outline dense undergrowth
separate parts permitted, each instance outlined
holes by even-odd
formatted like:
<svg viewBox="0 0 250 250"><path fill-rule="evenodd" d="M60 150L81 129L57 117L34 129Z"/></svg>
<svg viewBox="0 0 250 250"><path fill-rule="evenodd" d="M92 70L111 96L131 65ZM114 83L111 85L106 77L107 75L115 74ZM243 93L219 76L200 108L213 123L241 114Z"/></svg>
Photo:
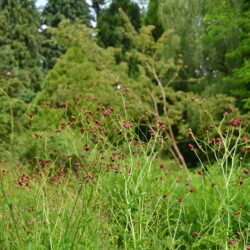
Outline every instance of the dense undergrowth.
<svg viewBox="0 0 250 250"><path fill-rule="evenodd" d="M151 136L135 133L136 124L128 118L126 111L122 114L116 114L112 107L102 107L100 103L96 107L85 106L76 114L70 113L66 104L59 108L47 108L45 112L49 118L46 122L48 129L38 131L35 115L30 117L30 138L23 147L27 150L26 157L30 155L30 161L24 165L16 162L1 161L0 249L250 249L249 231L250 211L249 197L250 187L248 155L249 151L249 143L243 121L232 114L224 114L220 124L213 124L212 118L209 130L203 139L196 138L191 130L186 132L191 142L188 146L191 154L195 154L199 163L197 168L190 170L180 169L174 161L161 159L159 155L167 139L164 135L164 127L159 123L149 124Z"/></svg>

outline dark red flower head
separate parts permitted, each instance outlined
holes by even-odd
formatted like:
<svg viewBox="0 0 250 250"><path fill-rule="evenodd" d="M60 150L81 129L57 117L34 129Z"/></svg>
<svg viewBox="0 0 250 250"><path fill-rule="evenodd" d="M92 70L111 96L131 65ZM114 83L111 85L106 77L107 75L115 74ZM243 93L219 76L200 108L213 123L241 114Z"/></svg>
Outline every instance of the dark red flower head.
<svg viewBox="0 0 250 250"><path fill-rule="evenodd" d="M190 143L189 145L188 143L188 148L191 150L193 150L194 146Z"/></svg>
<svg viewBox="0 0 250 250"><path fill-rule="evenodd" d="M233 238L232 237L229 241L230 246L231 245L235 245L236 244L236 240Z"/></svg>
<svg viewBox="0 0 250 250"><path fill-rule="evenodd" d="M237 118L233 118L230 120L230 124L235 127L238 126L240 126L242 122L242 120L240 118L236 119Z"/></svg>
<svg viewBox="0 0 250 250"><path fill-rule="evenodd" d="M200 235L198 232L193 232L193 236L197 238L201 236Z"/></svg>
<svg viewBox="0 0 250 250"><path fill-rule="evenodd" d="M202 170L198 170L197 173L199 175L203 175L204 173L204 171Z"/></svg>
<svg viewBox="0 0 250 250"><path fill-rule="evenodd" d="M74 115L71 116L71 121L76 121L76 116Z"/></svg>
<svg viewBox="0 0 250 250"><path fill-rule="evenodd" d="M128 129L133 127L132 123L125 121L123 123L123 127Z"/></svg>
<svg viewBox="0 0 250 250"><path fill-rule="evenodd" d="M89 147L86 143L85 146L82 148L86 151L90 150L89 149Z"/></svg>

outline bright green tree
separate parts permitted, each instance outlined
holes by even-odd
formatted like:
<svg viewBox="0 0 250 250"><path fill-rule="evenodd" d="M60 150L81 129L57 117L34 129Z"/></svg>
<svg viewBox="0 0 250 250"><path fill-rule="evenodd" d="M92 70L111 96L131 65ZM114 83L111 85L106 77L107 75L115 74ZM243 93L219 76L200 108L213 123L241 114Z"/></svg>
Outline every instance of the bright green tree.
<svg viewBox="0 0 250 250"><path fill-rule="evenodd" d="M117 64L115 56L118 49L111 48L105 49L97 45L96 36L93 35L97 32L78 22L69 24L69 21L65 21L56 29L51 29L54 39L68 49L66 53L60 57L52 70L50 70L45 78L42 90L36 99L37 103L42 103L44 100L54 104L58 102L61 106L65 101L72 102L78 95L90 95L98 99L105 105L109 105L120 111L123 110L122 98L119 89L130 87L136 88L139 84L128 77L128 67L126 63ZM139 109L135 110L131 105L140 102L134 91L129 91L128 94L130 96L128 106L138 115Z"/></svg>

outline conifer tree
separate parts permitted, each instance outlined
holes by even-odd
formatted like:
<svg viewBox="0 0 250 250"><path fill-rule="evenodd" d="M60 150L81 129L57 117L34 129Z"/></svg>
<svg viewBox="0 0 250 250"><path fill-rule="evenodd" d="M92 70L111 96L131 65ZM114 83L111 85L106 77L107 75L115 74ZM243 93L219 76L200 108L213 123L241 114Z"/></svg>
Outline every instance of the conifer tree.
<svg viewBox="0 0 250 250"><path fill-rule="evenodd" d="M78 19L83 23L85 24L89 24L90 20L90 16L89 7L86 1L84 0L48 0L48 2L44 9L43 14L44 23L49 26L53 27L57 27L60 22L64 19L68 19L72 21L74 21Z"/></svg>
<svg viewBox="0 0 250 250"><path fill-rule="evenodd" d="M158 17L159 7L159 1L157 0L150 0L147 11L145 20L145 24L148 25L154 25L155 27L155 29L153 31L154 38L157 40L163 33L164 31L163 27Z"/></svg>
<svg viewBox="0 0 250 250"><path fill-rule="evenodd" d="M0 67L0 81L3 89L11 96L18 96L19 98L21 94L24 101L30 101L31 96L31 91L35 92L39 89L40 69L40 46L39 37L40 39L39 30L39 15L37 10L36 10L34 1L24 0L23 1L11 0L7 1L2 1L0 6L0 52L1 56ZM18 84L20 87L16 88Z"/></svg>
<svg viewBox="0 0 250 250"><path fill-rule="evenodd" d="M101 44L105 47L113 46L114 47L122 47L126 49L129 48L130 44L124 35L124 22L119 12L120 7L124 11L131 21L131 22L137 31L141 26L140 13L140 9L138 5L130 0L113 0L109 7L107 9L103 10L98 21L97 26L99 33L99 39Z"/></svg>
<svg viewBox="0 0 250 250"><path fill-rule="evenodd" d="M86 25L90 25L91 16L89 7L86 0L48 0L47 5L46 5L42 14L42 23L50 27L58 27L59 23L64 19L67 19L73 22L77 20ZM43 43L42 47L43 53L43 68L46 70L50 69L54 66L56 59L60 57L60 56L66 52L66 48L59 44L52 42L50 31L49 33L46 28L43 33Z"/></svg>
<svg viewBox="0 0 250 250"><path fill-rule="evenodd" d="M27 109L27 103L30 103L35 96L40 87L41 75L40 62L39 25L39 18L38 11L36 10L34 1L24 0L20 1L14 0L0 1L0 87L0 107L1 111L0 118L0 144L11 153L11 147L14 141L14 134L22 129L22 127L19 123L23 116L23 114Z"/></svg>
<svg viewBox="0 0 250 250"><path fill-rule="evenodd" d="M92 0L92 5L90 6L94 9L96 16L96 21L98 22L99 17L100 17L103 6L106 2L105 0Z"/></svg>

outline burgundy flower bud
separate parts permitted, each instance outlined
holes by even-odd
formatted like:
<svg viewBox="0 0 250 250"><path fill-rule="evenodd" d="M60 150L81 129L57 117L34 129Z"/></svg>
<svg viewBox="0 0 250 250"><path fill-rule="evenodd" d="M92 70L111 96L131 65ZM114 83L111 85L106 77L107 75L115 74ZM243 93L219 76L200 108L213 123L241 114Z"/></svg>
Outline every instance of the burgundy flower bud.
<svg viewBox="0 0 250 250"><path fill-rule="evenodd" d="M236 244L236 240L233 238L232 237L229 241L230 246L231 245L235 245Z"/></svg>
<svg viewBox="0 0 250 250"><path fill-rule="evenodd" d="M71 121L76 121L76 116L74 115L71 116Z"/></svg>
<svg viewBox="0 0 250 250"><path fill-rule="evenodd" d="M193 232L193 236L197 238L201 236L200 235L198 232Z"/></svg>
<svg viewBox="0 0 250 250"><path fill-rule="evenodd" d="M188 143L188 148L191 150L193 150L194 146L190 143L189 145Z"/></svg>
<svg viewBox="0 0 250 250"><path fill-rule="evenodd" d="M163 169L164 167L164 165L161 161L160 165L160 169Z"/></svg>
<svg viewBox="0 0 250 250"><path fill-rule="evenodd" d="M86 151L89 151L89 147L86 143L85 146L82 148Z"/></svg>
<svg viewBox="0 0 250 250"><path fill-rule="evenodd" d="M183 202L183 197L181 196L179 197L178 198L179 203Z"/></svg>

